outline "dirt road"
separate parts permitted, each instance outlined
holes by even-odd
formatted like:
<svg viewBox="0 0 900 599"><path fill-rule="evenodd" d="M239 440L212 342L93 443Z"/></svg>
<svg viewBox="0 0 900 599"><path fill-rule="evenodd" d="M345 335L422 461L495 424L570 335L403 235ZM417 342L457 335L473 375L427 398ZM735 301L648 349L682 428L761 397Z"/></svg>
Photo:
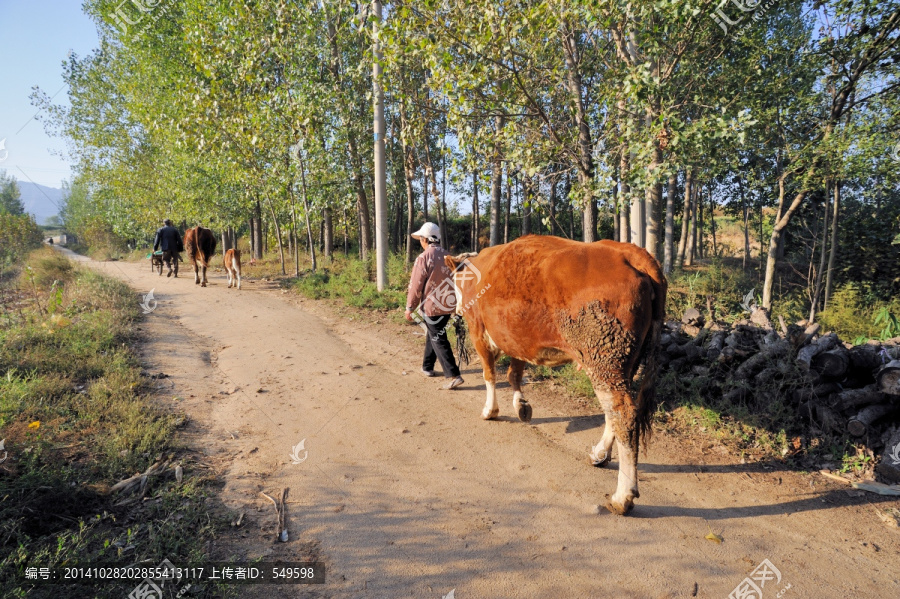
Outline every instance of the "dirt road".
<svg viewBox="0 0 900 599"><path fill-rule="evenodd" d="M819 476L795 473L772 466L734 464L734 458L657 433L639 467L641 495L631 516L622 518L597 509L616 488L616 458L607 469L591 468L586 455L602 433L603 416L583 417L525 387L535 415L529 425L514 420L508 386L500 387L501 421L480 420L485 388L477 366L464 369L465 386L453 392L437 391L440 380L419 377L421 342L418 327L378 322L378 315L348 317L323 304L300 300L263 281L245 279L243 291L226 289L224 272L211 272L209 288L194 286L193 277L169 279L151 274L149 265L112 262L91 265L134 286L137 302L153 288L157 305L141 325L149 339L144 351L147 370L168 373L161 399L192 415L191 442L217 464L225 484L220 499L229 510L248 513L241 531L223 543L249 557L264 555L286 559L315 552L330 568L325 586L266 591L265 596L353 597L445 597L455 588L453 598L599 598L726 597L766 558L772 566L762 597L900 597L900 534L881 523L874 508L899 505L879 496L850 491ZM289 543L273 545L274 516L259 491L273 492L289 486ZM289 455L304 440L296 465ZM718 544L705 538L711 531L725 540Z"/></svg>

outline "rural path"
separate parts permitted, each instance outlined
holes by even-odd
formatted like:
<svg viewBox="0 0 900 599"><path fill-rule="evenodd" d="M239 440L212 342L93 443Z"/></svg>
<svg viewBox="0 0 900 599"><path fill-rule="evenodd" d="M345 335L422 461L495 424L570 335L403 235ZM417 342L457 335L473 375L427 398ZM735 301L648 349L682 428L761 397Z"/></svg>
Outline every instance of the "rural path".
<svg viewBox="0 0 900 599"><path fill-rule="evenodd" d="M524 389L535 410L530 425L513 418L510 388L500 386L501 421L481 421L485 387L477 366L464 368L465 386L452 392L436 390L443 380L419 377L422 338L418 327L382 322L384 314L346 311L329 304L300 299L263 280L245 278L242 291L227 289L223 271L211 271L209 288L194 286L192 272L177 279L151 274L148 263L90 262L90 266L127 282L136 292L136 303L153 288L157 306L140 325L147 340L142 349L146 370L165 373L159 400L190 414L189 441L214 465L223 482L220 508L247 515L241 528L218 543L237 556L290 559L316 554L329 568L325 586L255 589L264 597L400 598L483 598L611 598L726 597L766 558L779 572L764 583L762 597L900 598L900 533L879 521L875 507L898 507L898 501L854 491L818 476L787 471L776 464L742 464L716 447L657 434L639 465L641 495L630 517L617 517L597 508L616 487L616 458L606 470L590 467L586 454L601 436L603 419L543 398L531 384ZM273 508L258 492L273 494L288 486L290 542L273 544ZM291 450L303 439L302 463L292 464ZM705 538L711 531L725 539L720 544Z"/></svg>

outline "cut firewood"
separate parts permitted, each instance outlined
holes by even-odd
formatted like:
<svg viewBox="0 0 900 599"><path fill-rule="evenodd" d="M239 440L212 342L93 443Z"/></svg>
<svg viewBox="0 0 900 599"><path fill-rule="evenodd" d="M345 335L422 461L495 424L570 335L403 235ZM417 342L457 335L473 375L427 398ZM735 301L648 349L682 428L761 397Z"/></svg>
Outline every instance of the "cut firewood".
<svg viewBox="0 0 900 599"><path fill-rule="evenodd" d="M819 353L811 358L810 367L817 372L823 375L826 379L833 380L840 380L844 378L847 372L850 363L848 350L842 347L838 347L831 350Z"/></svg>
<svg viewBox="0 0 900 599"><path fill-rule="evenodd" d="M847 411L862 408L874 404L882 403L886 401L886 396L879 391L875 384L858 389L846 389L835 394L832 398L831 406L841 411Z"/></svg>
<svg viewBox="0 0 900 599"><path fill-rule="evenodd" d="M881 365L881 361L879 355L880 349L880 345L867 343L855 346L849 350L850 366L851 370L861 379L865 376L871 378L873 371Z"/></svg>
<svg viewBox="0 0 900 599"><path fill-rule="evenodd" d="M864 435L872 424L881 418L893 411L893 406L882 404L872 405L862 409L857 415L849 420L847 426L847 430L852 436L860 437Z"/></svg>
<svg viewBox="0 0 900 599"><path fill-rule="evenodd" d="M830 479L846 484L851 484L851 481L845 478L831 472L827 470L820 470L820 474Z"/></svg>
<svg viewBox="0 0 900 599"><path fill-rule="evenodd" d="M851 483L854 488L876 493L880 495L893 496L900 496L900 486L896 485L888 485L872 481L864 481L860 482L855 482Z"/></svg>
<svg viewBox="0 0 900 599"><path fill-rule="evenodd" d="M796 389L792 394L794 401L798 403L802 403L821 400L841 390L839 384L832 382L827 382L812 386L812 387Z"/></svg>
<svg viewBox="0 0 900 599"><path fill-rule="evenodd" d="M797 355L797 361L805 364L809 366L813 357L823 352L828 351L837 346L839 340L836 334L831 333L822 337L817 341L806 346L800 349Z"/></svg>
<svg viewBox="0 0 900 599"><path fill-rule="evenodd" d="M843 434L844 430L843 424L844 420L833 410L826 406L816 405L815 410L816 421L824 432L830 432L838 435Z"/></svg>
<svg viewBox="0 0 900 599"><path fill-rule="evenodd" d="M879 370L876 376L876 382L882 392L896 396L900 396L900 360L892 360Z"/></svg>

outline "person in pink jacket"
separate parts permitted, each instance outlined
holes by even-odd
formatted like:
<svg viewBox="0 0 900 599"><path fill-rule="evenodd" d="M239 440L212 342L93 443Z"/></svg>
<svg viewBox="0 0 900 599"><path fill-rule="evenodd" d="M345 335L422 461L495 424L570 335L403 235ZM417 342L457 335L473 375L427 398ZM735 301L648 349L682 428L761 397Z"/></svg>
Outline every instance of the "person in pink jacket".
<svg viewBox="0 0 900 599"><path fill-rule="evenodd" d="M433 223L427 222L411 236L419 240L424 251L415 261L408 289L405 318L412 322L414 313L421 319L427 330L422 370L422 374L427 377L438 376L434 369L436 361L440 361L444 376L451 379L443 389L455 389L464 383L447 336L447 330L455 310L456 298L453 286L452 271L446 266L444 258L448 253L440 246L440 228Z"/></svg>

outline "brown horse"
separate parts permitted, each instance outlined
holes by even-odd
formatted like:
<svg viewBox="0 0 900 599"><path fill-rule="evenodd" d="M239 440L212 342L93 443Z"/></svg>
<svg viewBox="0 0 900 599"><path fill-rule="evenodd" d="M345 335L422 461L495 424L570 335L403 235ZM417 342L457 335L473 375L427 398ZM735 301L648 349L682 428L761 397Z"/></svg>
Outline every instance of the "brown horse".
<svg viewBox="0 0 900 599"><path fill-rule="evenodd" d="M195 284L200 284L202 288L207 286L207 277L206 272L210 261L214 255L216 243L215 237L210 229L206 229L198 226L185 232L184 241L185 249L191 261L195 275Z"/></svg>

